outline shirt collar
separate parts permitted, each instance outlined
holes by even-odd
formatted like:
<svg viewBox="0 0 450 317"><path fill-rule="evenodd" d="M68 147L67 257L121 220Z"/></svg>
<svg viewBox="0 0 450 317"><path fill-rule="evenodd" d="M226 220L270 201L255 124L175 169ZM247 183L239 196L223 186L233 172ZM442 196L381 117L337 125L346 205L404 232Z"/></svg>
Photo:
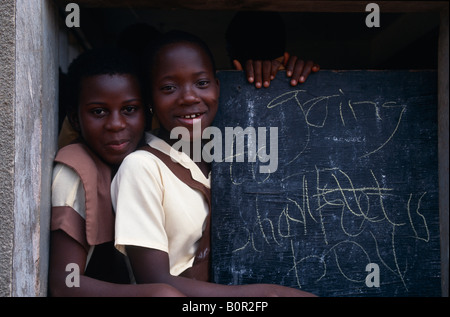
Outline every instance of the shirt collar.
<svg viewBox="0 0 450 317"><path fill-rule="evenodd" d="M184 167L190 170L193 179L203 184L208 188L210 188L211 182L211 173L206 177L195 162L186 154L184 152L178 151L173 148L169 144L152 133L147 132L145 136L147 144L152 147L170 156L172 160L178 163Z"/></svg>

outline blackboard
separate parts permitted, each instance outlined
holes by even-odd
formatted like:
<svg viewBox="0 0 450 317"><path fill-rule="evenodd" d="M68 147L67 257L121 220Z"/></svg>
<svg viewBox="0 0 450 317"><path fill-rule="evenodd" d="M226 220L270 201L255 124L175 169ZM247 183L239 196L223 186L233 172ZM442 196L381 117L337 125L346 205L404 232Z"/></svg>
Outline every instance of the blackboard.
<svg viewBox="0 0 450 317"><path fill-rule="evenodd" d="M227 128L255 128L249 143L244 143L243 152L223 152L223 159L214 161L212 167L212 278L214 282L224 284L274 283L293 287L324 296L441 296L437 153L437 92L436 71L321 71L310 76L305 84L291 88L284 73L279 73L269 89L256 89L248 83L241 72L225 71L218 74L221 84L221 101L214 126L221 130L224 145ZM258 153L269 154L270 142L278 140L278 161L270 173L260 168L270 166ZM261 127L265 127L266 141L256 139ZM237 133L233 138L236 143L240 138ZM256 161L253 146L256 142Z"/></svg>

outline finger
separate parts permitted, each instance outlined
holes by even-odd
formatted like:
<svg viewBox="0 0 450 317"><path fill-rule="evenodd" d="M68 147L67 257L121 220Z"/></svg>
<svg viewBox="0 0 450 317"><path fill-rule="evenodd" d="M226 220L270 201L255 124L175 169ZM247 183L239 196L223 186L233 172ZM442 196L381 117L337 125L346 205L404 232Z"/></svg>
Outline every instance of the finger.
<svg viewBox="0 0 450 317"><path fill-rule="evenodd" d="M268 86L269 88L271 77L271 73L272 63L270 60L266 60L262 62L262 74L263 86L267 88Z"/></svg>
<svg viewBox="0 0 450 317"><path fill-rule="evenodd" d="M311 72L314 65L315 64L311 61L307 61L302 73L299 79L300 84L301 83L304 83L308 77Z"/></svg>
<svg viewBox="0 0 450 317"><path fill-rule="evenodd" d="M271 80L275 79L277 73L280 69L282 65L282 63L280 61L276 60L272 60L271 65L271 73L270 78Z"/></svg>
<svg viewBox="0 0 450 317"><path fill-rule="evenodd" d="M237 60L235 60L237 59L233 60L233 65L235 69L235 70L242 71L243 69L241 63Z"/></svg>
<svg viewBox="0 0 450 317"><path fill-rule="evenodd" d="M293 71L293 73L291 79L291 84L292 86L296 86L298 83L302 74L304 67L305 64L303 60L299 59L298 59L295 64Z"/></svg>
<svg viewBox="0 0 450 317"><path fill-rule="evenodd" d="M287 65L287 63L290 58L290 54L288 52L284 52L283 59L283 61L282 62L284 67L288 66Z"/></svg>
<svg viewBox="0 0 450 317"><path fill-rule="evenodd" d="M253 83L255 78L253 64L252 60L247 60L245 64L245 70L248 82L251 83Z"/></svg>
<svg viewBox="0 0 450 317"><path fill-rule="evenodd" d="M255 80L254 80L256 88L261 88L262 86L262 62L259 60L253 62L254 76Z"/></svg>
<svg viewBox="0 0 450 317"><path fill-rule="evenodd" d="M313 67L312 68L312 72L318 72L320 69L320 65L314 63Z"/></svg>
<svg viewBox="0 0 450 317"><path fill-rule="evenodd" d="M293 75L294 67L297 61L297 56L293 55L289 57L289 59L286 66L286 74L289 78L290 77Z"/></svg>

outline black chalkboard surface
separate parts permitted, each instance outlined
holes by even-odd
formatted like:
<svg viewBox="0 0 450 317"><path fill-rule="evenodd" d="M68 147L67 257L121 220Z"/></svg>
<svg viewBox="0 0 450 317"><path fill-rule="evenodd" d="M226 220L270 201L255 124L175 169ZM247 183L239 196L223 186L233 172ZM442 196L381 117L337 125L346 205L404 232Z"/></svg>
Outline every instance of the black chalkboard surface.
<svg viewBox="0 0 450 317"><path fill-rule="evenodd" d="M310 76L305 84L291 88L284 73L279 73L269 89L256 89L248 83L241 72L226 71L218 73L221 83L221 102L214 126L222 132L222 161L213 161L212 202L212 280L224 284L274 283L297 288L323 296L441 296L437 156L437 94L436 71L321 71Z"/></svg>

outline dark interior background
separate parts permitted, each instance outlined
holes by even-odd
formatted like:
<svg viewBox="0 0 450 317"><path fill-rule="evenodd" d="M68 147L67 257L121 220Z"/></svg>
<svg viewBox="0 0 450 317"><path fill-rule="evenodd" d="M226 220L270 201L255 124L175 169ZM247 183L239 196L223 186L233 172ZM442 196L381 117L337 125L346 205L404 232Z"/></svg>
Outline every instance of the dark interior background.
<svg viewBox="0 0 450 317"><path fill-rule="evenodd" d="M437 51L439 28L439 14L435 12L393 13L380 12L380 28L368 28L365 23L368 12L355 13L281 12L286 27L288 52L298 56L305 60L310 59L320 64L322 69L437 69ZM182 29L196 34L205 40L213 51L219 69L229 69L231 64L227 55L224 37L226 28L236 11L176 9L178 10L165 10L127 7L119 8L103 8L81 7L81 26L76 35L81 41L84 47L95 47L115 44L119 35L127 26L137 23L147 23L162 31L174 29Z"/></svg>

